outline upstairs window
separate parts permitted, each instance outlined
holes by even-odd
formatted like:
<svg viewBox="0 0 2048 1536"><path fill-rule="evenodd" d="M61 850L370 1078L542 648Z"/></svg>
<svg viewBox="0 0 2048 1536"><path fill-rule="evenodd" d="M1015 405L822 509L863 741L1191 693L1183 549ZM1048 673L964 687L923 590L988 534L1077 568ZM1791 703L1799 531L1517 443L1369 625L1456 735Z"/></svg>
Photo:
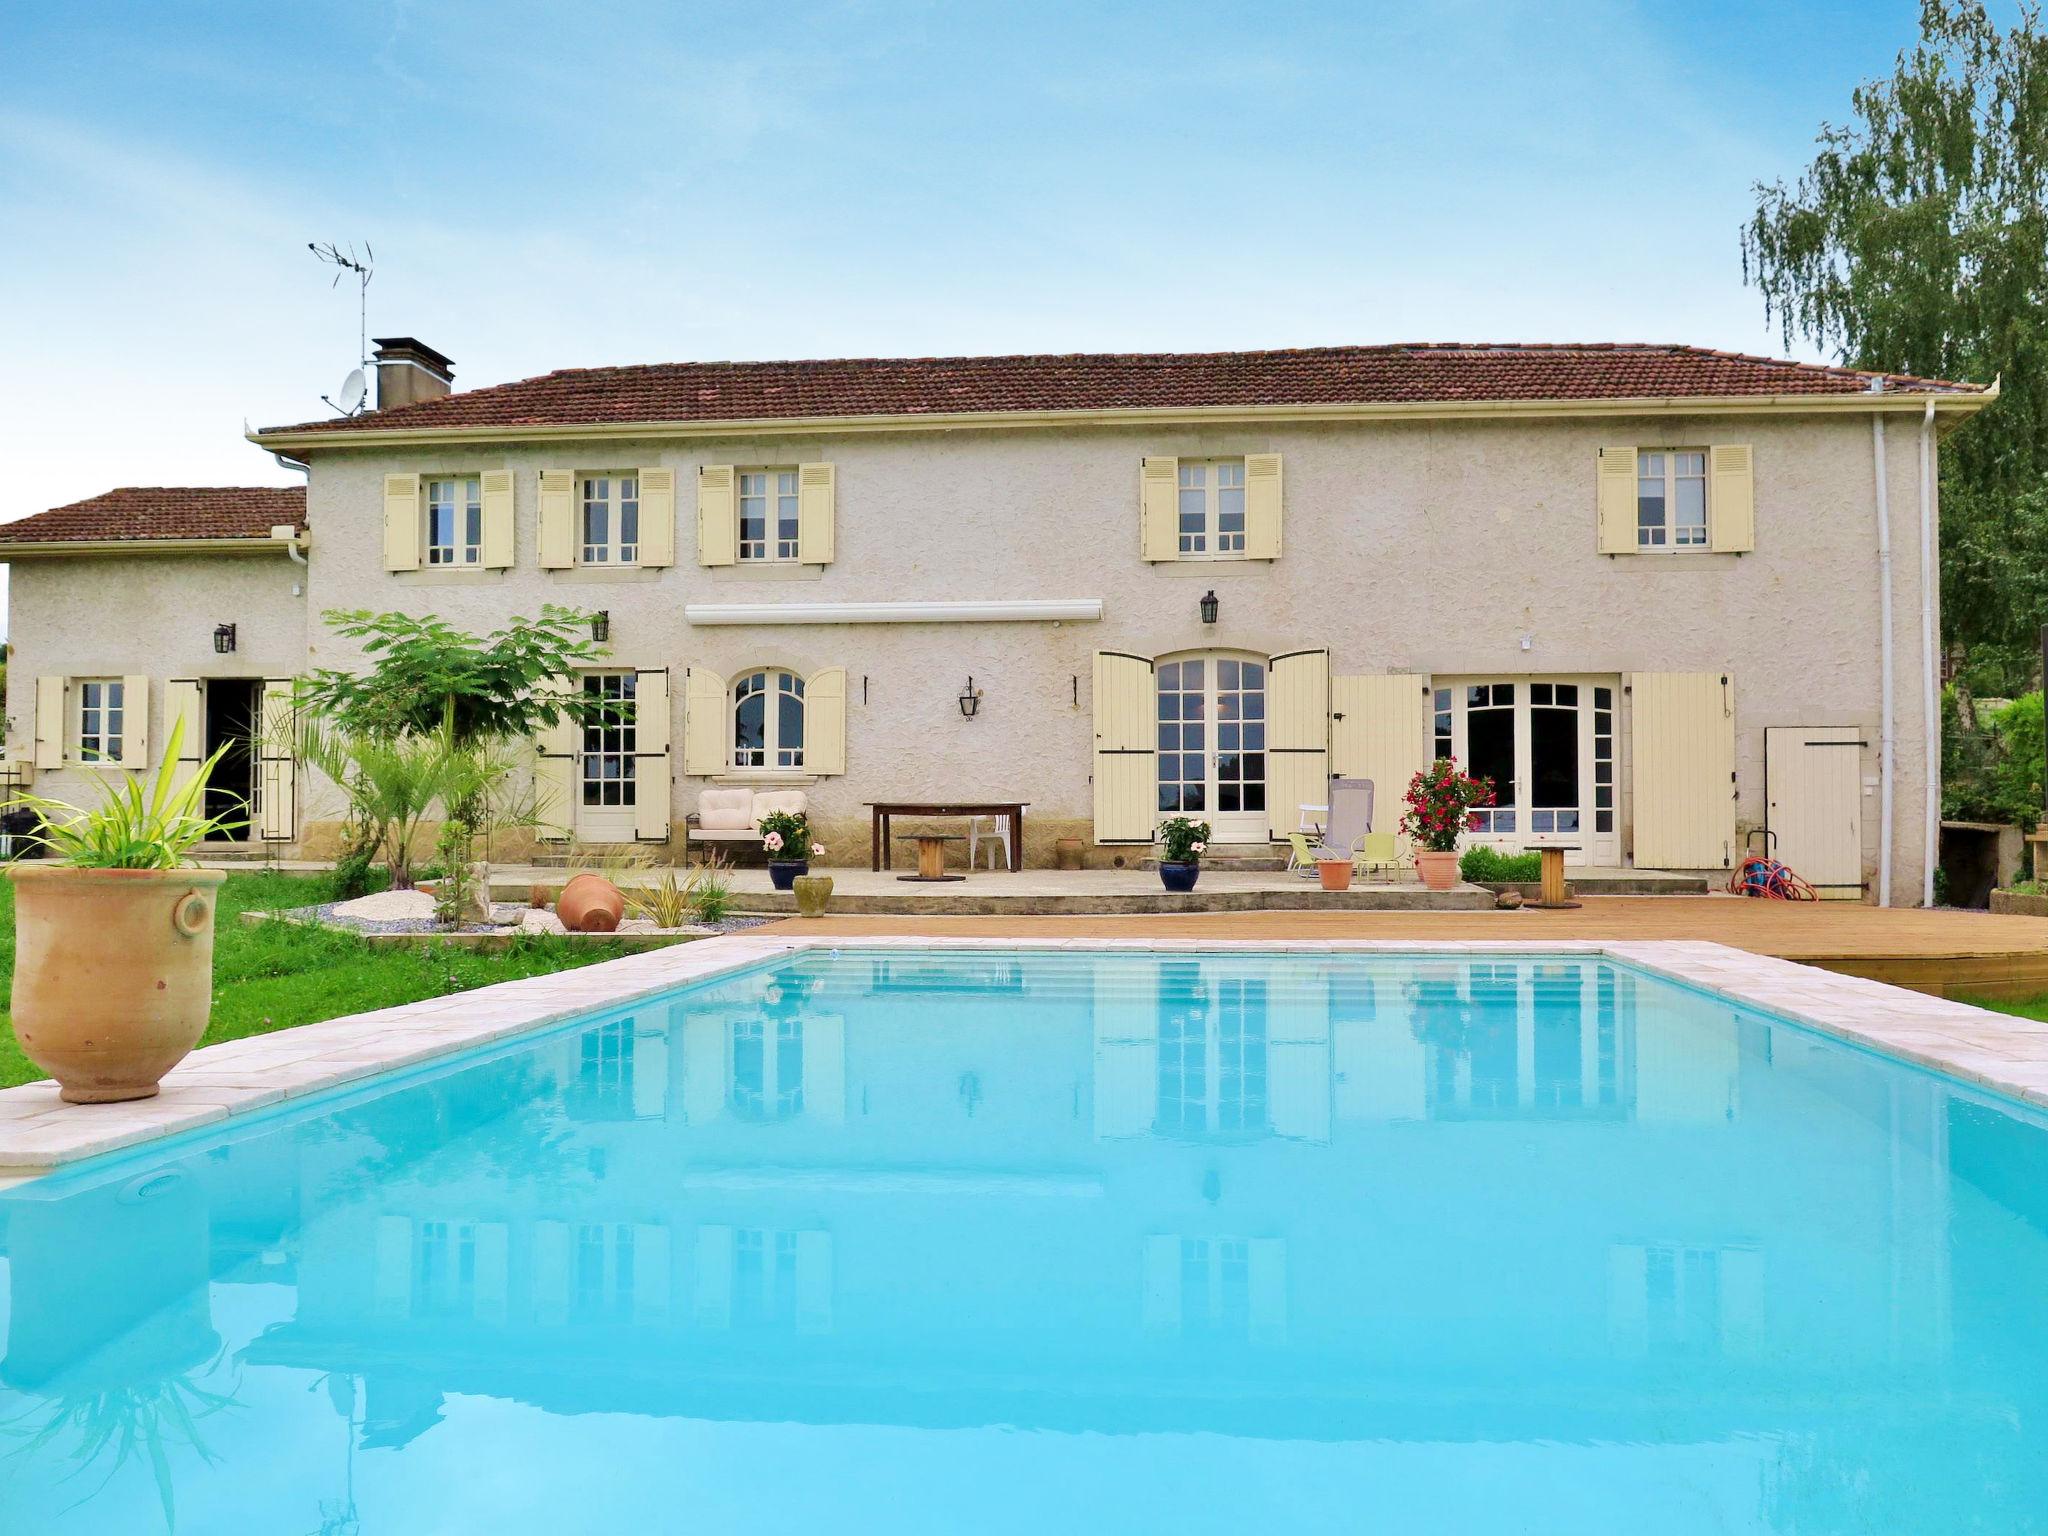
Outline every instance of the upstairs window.
<svg viewBox="0 0 2048 1536"><path fill-rule="evenodd" d="M1707 452L1702 449L1671 450L1661 449L1638 452L1637 498L1637 544L1640 549L1707 549Z"/></svg>
<svg viewBox="0 0 2048 1536"><path fill-rule="evenodd" d="M77 734L80 759L86 762L118 762L123 758L126 732L125 685L121 679L85 679L79 683L79 712Z"/></svg>
<svg viewBox="0 0 2048 1536"><path fill-rule="evenodd" d="M739 676L732 689L733 740L731 761L735 769L802 769L805 765L805 694L803 678L779 669L762 669Z"/></svg>
<svg viewBox="0 0 2048 1536"><path fill-rule="evenodd" d="M1245 464L1243 458L1203 460L1181 459L1178 463L1177 535L1179 555L1184 558L1240 556L1246 552Z"/></svg>
<svg viewBox="0 0 2048 1536"><path fill-rule="evenodd" d="M477 566L482 560L483 517L480 481L477 477L432 479L425 483L426 519L426 556L429 566Z"/></svg>
<svg viewBox="0 0 2048 1536"><path fill-rule="evenodd" d="M580 515L582 562L588 564L633 564L639 561L639 482L637 474L629 473L584 476L580 482Z"/></svg>
<svg viewBox="0 0 2048 1536"><path fill-rule="evenodd" d="M738 475L739 525L738 559L742 561L796 561L799 557L799 477L797 469L742 470Z"/></svg>

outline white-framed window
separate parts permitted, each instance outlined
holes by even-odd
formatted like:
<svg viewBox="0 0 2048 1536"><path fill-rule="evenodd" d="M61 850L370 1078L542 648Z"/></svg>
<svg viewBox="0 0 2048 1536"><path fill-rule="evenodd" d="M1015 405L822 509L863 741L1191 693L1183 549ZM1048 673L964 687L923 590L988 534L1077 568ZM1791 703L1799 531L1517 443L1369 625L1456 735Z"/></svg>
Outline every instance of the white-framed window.
<svg viewBox="0 0 2048 1536"><path fill-rule="evenodd" d="M120 679L83 679L78 682L78 707L76 737L81 760L88 762L118 762L123 756L126 731L125 683Z"/></svg>
<svg viewBox="0 0 2048 1536"><path fill-rule="evenodd" d="M585 564L634 564L639 560L639 485L636 473L585 475L578 481L582 560Z"/></svg>
<svg viewBox="0 0 2048 1536"><path fill-rule="evenodd" d="M636 805L637 724L635 715L638 674L632 672L585 673L581 686L590 706L581 727L583 739L579 774L583 807L594 810Z"/></svg>
<svg viewBox="0 0 2048 1536"><path fill-rule="evenodd" d="M733 732L731 761L736 769L800 769L804 768L805 702L803 678L785 670L768 668L744 673L735 680L731 694Z"/></svg>
<svg viewBox="0 0 2048 1536"><path fill-rule="evenodd" d="M1178 467L1177 533L1179 554L1183 557L1225 557L1245 554L1246 540L1245 462L1242 457L1222 459L1179 459Z"/></svg>
<svg viewBox="0 0 2048 1536"><path fill-rule="evenodd" d="M1708 544L1707 519L1707 452L1703 449L1651 449L1638 452L1637 537L1639 549L1705 549Z"/></svg>
<svg viewBox="0 0 2048 1536"><path fill-rule="evenodd" d="M431 566L477 566L482 560L483 524L480 478L474 476L434 478L424 481L426 562Z"/></svg>
<svg viewBox="0 0 2048 1536"><path fill-rule="evenodd" d="M739 534L738 557L741 561L793 561L799 558L799 475L795 468L743 470L738 475Z"/></svg>

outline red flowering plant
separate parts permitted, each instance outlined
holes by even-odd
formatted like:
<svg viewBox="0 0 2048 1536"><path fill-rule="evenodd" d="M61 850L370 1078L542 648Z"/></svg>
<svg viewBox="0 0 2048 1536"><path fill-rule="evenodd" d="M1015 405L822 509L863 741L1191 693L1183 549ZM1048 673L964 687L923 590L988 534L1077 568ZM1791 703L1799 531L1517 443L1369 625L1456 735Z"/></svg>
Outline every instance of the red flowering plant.
<svg viewBox="0 0 2048 1536"><path fill-rule="evenodd" d="M1448 853L1456 851L1460 834L1466 829L1471 808L1494 805L1495 793L1492 780L1472 777L1459 770L1453 758L1438 758L1429 768L1414 775L1404 797L1406 807L1400 827L1424 851Z"/></svg>

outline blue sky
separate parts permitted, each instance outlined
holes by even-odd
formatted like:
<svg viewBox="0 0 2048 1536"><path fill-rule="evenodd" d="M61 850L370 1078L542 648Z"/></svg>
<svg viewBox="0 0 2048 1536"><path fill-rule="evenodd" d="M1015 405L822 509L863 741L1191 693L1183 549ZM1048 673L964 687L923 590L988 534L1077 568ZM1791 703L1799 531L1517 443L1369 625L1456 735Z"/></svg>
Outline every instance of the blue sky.
<svg viewBox="0 0 2048 1536"><path fill-rule="evenodd" d="M806 3L547 6L534 3L47 5L0 6L0 358L0 519L128 483L288 483L240 428L312 417L355 359L356 306L304 249L312 238L373 244L372 333L413 333L453 356L463 386L575 365L689 358L1233 347L1411 340L1668 340L1782 352L1739 272L1738 236L1755 181L1797 172L1820 124L1913 38L1917 0L1523 0L1329 4Z"/></svg>

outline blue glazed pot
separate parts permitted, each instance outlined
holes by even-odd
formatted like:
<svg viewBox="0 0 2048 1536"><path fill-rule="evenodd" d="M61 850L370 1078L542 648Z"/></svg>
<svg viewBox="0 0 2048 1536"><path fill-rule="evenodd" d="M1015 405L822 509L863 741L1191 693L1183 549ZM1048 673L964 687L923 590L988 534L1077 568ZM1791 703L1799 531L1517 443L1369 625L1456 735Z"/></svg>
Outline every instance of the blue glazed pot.
<svg viewBox="0 0 2048 1536"><path fill-rule="evenodd" d="M780 891L793 891L795 879L808 872L808 860L771 860L767 866L773 887Z"/></svg>
<svg viewBox="0 0 2048 1536"><path fill-rule="evenodd" d="M1183 863L1163 862L1159 865L1159 874L1166 890L1179 893L1191 892L1196 885L1200 870L1199 864L1194 862Z"/></svg>

